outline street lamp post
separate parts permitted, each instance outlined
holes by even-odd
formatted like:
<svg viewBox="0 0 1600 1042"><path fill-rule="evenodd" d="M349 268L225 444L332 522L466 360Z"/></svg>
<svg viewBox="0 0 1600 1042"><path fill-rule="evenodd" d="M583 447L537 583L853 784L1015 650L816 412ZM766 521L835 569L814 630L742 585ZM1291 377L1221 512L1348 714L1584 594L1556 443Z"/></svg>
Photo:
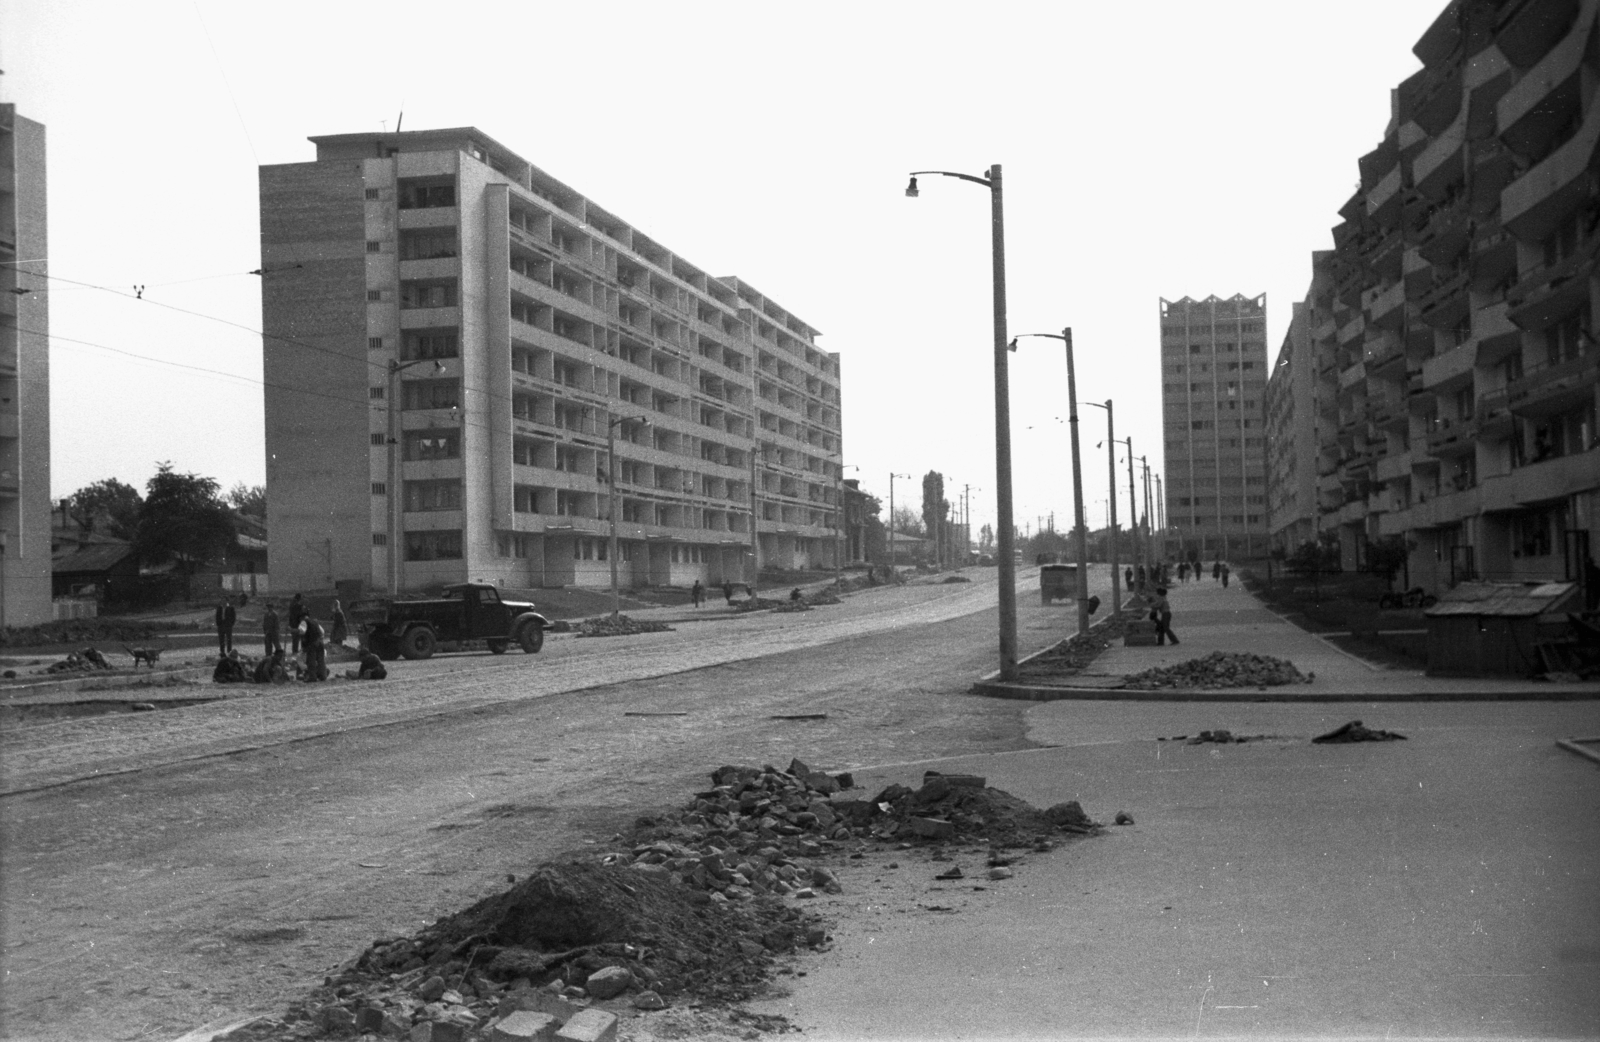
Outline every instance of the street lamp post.
<svg viewBox="0 0 1600 1042"><path fill-rule="evenodd" d="M608 422L608 452L607 475L609 487L609 529L608 550L610 561L610 581L613 604L613 618L617 617L620 611L619 568L619 545L617 531L617 520L619 496L615 455L615 432L618 425L627 422L649 423L647 419L643 415L636 417L615 417Z"/></svg>
<svg viewBox="0 0 1600 1042"><path fill-rule="evenodd" d="M891 471L890 478L890 509L889 520L886 532L886 539L889 558L889 566L891 570L897 568L897 557L894 544L895 501L894 488L894 482L896 477L911 479L911 474L898 474Z"/></svg>
<svg viewBox="0 0 1600 1042"><path fill-rule="evenodd" d="M400 445L399 413L396 406L399 390L399 374L415 366L432 363L436 375L446 371L443 362L436 359L420 358L405 362L390 359L388 363L388 385L386 391L386 415L388 458L387 512L386 525L388 588L391 597L398 596L400 585L400 572L403 555L400 543L400 519L399 500L403 491L400 469Z"/></svg>
<svg viewBox="0 0 1600 1042"><path fill-rule="evenodd" d="M1108 557L1111 571L1112 593L1112 610L1114 614L1121 612L1121 581L1119 556L1117 542L1116 484L1114 418L1113 400L1109 399L1103 404L1089 402L1083 403L1107 410L1108 427L1107 446L1108 453L1109 499L1108 534L1110 547Z"/></svg>
<svg viewBox="0 0 1600 1042"><path fill-rule="evenodd" d="M989 189L991 196L992 280L996 436L997 514L1000 680L1013 680L1017 673L1017 618L1012 497L1005 279L1002 169L1000 164L993 164L986 177L936 170L912 172L906 191L908 198L918 196L917 175L933 175L951 177L979 184Z"/></svg>
<svg viewBox="0 0 1600 1042"><path fill-rule="evenodd" d="M1076 536L1078 633L1083 636L1089 629L1087 538L1083 499L1078 421L1078 408L1075 391L1075 367L1071 328L1067 327L1059 334L1024 334L1012 340L1013 345L1021 336L1053 338L1064 342L1068 377L1070 439Z"/></svg>

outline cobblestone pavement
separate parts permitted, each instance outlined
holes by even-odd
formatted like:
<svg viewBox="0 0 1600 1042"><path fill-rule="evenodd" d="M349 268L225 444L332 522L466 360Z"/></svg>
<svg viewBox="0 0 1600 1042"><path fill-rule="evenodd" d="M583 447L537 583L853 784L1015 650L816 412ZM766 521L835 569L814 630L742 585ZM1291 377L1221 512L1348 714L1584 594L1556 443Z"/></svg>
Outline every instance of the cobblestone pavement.
<svg viewBox="0 0 1600 1042"><path fill-rule="evenodd" d="M863 591L838 604L799 614L756 614L701 624L682 624L674 632L588 639L552 634L539 656L470 654L442 655L426 661L396 663L384 683L355 683L340 678L325 685L204 687L198 690L226 696L214 702L155 713L106 715L9 728L0 735L0 794L21 792L62 783L289 742L340 731L676 673L964 616L986 609L994 598L994 572L971 572L977 581L965 584L932 584Z"/></svg>

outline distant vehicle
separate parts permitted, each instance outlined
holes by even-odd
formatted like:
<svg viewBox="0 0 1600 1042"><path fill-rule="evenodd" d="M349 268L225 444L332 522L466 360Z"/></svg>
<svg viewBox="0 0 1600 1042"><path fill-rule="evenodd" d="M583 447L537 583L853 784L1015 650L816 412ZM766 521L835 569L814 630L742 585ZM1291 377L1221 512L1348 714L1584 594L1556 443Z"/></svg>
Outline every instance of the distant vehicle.
<svg viewBox="0 0 1600 1042"><path fill-rule="evenodd" d="M1420 585L1404 592L1388 592L1381 595L1379 599L1379 608L1384 610L1419 607L1424 608L1431 607L1437 603L1437 597L1427 593Z"/></svg>
<svg viewBox="0 0 1600 1042"><path fill-rule="evenodd" d="M994 566L996 562L993 556L985 553L979 555L978 562L978 566Z"/></svg>
<svg viewBox="0 0 1600 1042"><path fill-rule="evenodd" d="M533 610L533 603L502 599L497 588L488 583L464 583L447 586L441 598L390 602L382 620L367 626L367 645L382 659L391 660L403 656L408 659L427 659L443 644L459 644L469 641L484 641L492 654L503 654L514 640L528 655L540 652L549 620Z"/></svg>
<svg viewBox="0 0 1600 1042"><path fill-rule="evenodd" d="M1077 596L1077 566L1072 564L1049 563L1042 565L1040 573L1040 585L1042 604L1049 605L1054 599L1075 600Z"/></svg>

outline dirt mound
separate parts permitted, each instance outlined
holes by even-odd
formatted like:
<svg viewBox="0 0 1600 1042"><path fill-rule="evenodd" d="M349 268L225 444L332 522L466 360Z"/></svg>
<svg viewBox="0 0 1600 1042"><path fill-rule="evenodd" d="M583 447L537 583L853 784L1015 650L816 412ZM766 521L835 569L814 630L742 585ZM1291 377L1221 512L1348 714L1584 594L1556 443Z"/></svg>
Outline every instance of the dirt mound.
<svg viewBox="0 0 1600 1042"><path fill-rule="evenodd" d="M1044 679L1054 676L1068 676L1078 674L1126 632L1129 613L1125 612L1118 615L1111 615L1092 625L1088 633L1070 637L1019 664L1019 676L1030 679Z"/></svg>
<svg viewBox="0 0 1600 1042"><path fill-rule="evenodd" d="M1303 674L1289 661L1269 656L1246 653L1227 653L1215 651L1206 656L1167 667L1153 668L1128 676L1124 687L1140 690L1171 688L1199 688L1204 689L1277 686L1312 682L1315 676Z"/></svg>
<svg viewBox="0 0 1600 1042"><path fill-rule="evenodd" d="M1324 744L1335 743L1350 743L1354 742L1407 740L1405 736L1395 732L1366 728L1359 719L1348 723L1332 731L1312 739L1314 743Z"/></svg>
<svg viewBox="0 0 1600 1042"><path fill-rule="evenodd" d="M830 587L818 590L807 596L805 601L814 606L823 606L840 604L842 601L835 588Z"/></svg>
<svg viewBox="0 0 1600 1042"><path fill-rule="evenodd" d="M615 616L602 616L585 619L575 627L577 637L601 637L630 635L643 633L672 631L672 627L660 622L634 619L625 614L619 614Z"/></svg>
<svg viewBox="0 0 1600 1042"><path fill-rule="evenodd" d="M872 836L883 839L967 842L984 841L995 847L1045 846L1064 833L1084 835L1098 833L1104 827L1090 819L1075 800L1041 810L1002 790L985 786L983 778L926 772L923 786L916 790L894 784L866 804L866 819Z"/></svg>

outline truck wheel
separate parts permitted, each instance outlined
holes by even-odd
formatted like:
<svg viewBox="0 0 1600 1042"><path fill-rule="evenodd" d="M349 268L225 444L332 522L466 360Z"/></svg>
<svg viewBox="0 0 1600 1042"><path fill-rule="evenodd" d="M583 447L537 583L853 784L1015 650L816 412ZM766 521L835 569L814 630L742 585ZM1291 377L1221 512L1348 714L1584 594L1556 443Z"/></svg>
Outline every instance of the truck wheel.
<svg viewBox="0 0 1600 1042"><path fill-rule="evenodd" d="M487 641L487 645L490 652L496 655L504 654L508 648L508 641L504 639L491 639Z"/></svg>
<svg viewBox="0 0 1600 1042"><path fill-rule="evenodd" d="M401 652L397 641L391 638L373 638L369 644L372 650L383 661L393 661L401 657Z"/></svg>
<svg viewBox="0 0 1600 1042"><path fill-rule="evenodd" d="M530 622L522 627L518 635L519 643L526 654L536 654L541 650L544 638L542 627L535 622Z"/></svg>
<svg viewBox="0 0 1600 1042"><path fill-rule="evenodd" d="M427 659L435 652L437 640L432 628L420 626L407 631L402 639L401 652L408 659Z"/></svg>

